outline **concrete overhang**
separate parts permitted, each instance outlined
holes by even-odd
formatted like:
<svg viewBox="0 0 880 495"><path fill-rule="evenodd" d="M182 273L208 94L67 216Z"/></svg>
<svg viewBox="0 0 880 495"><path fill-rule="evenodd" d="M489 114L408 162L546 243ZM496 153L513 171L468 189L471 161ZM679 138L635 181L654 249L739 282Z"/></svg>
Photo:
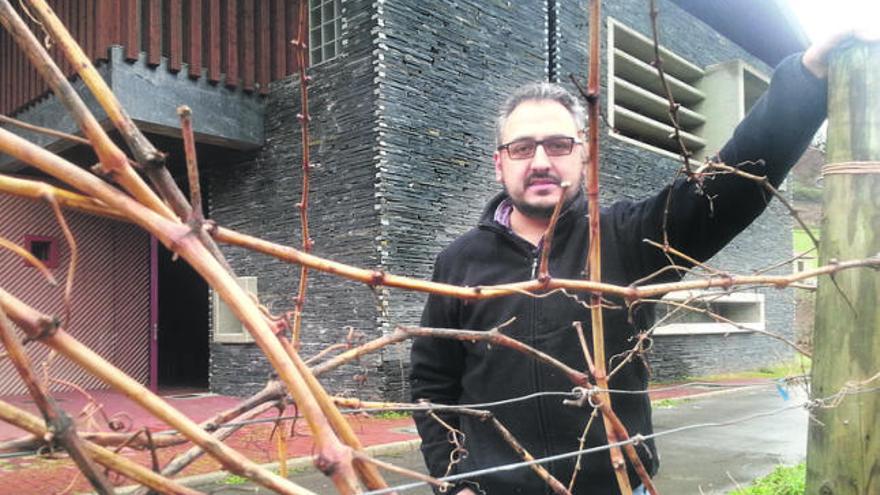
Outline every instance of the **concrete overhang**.
<svg viewBox="0 0 880 495"><path fill-rule="evenodd" d="M257 94L227 87L222 80L215 84L209 83L204 75L197 79L188 78L185 66L175 74L166 69L167 60L163 58L159 67L148 67L144 54L135 62L124 61L122 48L117 46L110 49L110 60L97 68L126 111L142 131L176 138L180 138L180 125L176 109L181 105L188 105L193 111L193 125L197 142L220 146L236 150L252 150L261 147L264 142L265 99ZM13 117L28 123L81 136L75 121L54 95L51 94ZM69 141L29 131L10 125L1 126L53 152L59 153L75 145ZM72 84L90 110L106 130L113 127L106 114L81 80L77 78ZM12 172L25 166L6 154L0 154L0 172Z"/></svg>
<svg viewBox="0 0 880 495"><path fill-rule="evenodd" d="M788 0L671 0L677 5L702 21L756 57L772 67L778 64L785 56L805 49L810 43L803 28L792 10Z"/></svg>

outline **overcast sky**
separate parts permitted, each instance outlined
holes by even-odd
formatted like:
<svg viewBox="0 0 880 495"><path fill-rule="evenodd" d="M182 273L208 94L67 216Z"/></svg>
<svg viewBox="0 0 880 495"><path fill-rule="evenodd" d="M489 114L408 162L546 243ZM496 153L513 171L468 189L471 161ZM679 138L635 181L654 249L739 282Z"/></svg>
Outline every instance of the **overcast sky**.
<svg viewBox="0 0 880 495"><path fill-rule="evenodd" d="M880 0L787 0L796 14L810 39L814 41L851 26L858 26L867 27L876 31L880 28Z"/></svg>

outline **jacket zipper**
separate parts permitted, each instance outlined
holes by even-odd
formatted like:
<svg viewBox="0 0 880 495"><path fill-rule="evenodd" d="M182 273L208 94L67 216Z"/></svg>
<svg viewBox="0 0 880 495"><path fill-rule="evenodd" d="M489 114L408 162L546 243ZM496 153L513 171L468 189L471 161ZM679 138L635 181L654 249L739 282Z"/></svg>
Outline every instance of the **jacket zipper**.
<svg viewBox="0 0 880 495"><path fill-rule="evenodd" d="M544 456L548 455L550 451L547 442L545 423L546 414L540 402L537 398L538 427L543 446ZM531 312L529 324L531 341L532 346L536 344L538 331L537 326L538 298L531 298ZM531 279L535 279L537 275L538 263L541 256L540 248L531 252L532 261L531 268ZM535 360L531 360L531 369L535 387L536 390L540 390L542 386L540 380L539 366ZM546 487L544 493L550 493Z"/></svg>

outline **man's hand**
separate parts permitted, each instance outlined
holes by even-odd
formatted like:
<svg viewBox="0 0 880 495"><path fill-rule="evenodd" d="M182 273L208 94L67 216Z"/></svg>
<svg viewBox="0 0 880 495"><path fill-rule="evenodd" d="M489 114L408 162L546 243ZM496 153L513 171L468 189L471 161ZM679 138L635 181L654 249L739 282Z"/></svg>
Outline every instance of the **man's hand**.
<svg viewBox="0 0 880 495"><path fill-rule="evenodd" d="M871 29L860 29L853 28L838 32L822 40L813 43L804 53L802 60L804 67L816 77L822 79L827 78L828 68L828 57L831 51L843 43L849 40L854 39L866 42L880 42L880 30L875 28Z"/></svg>
<svg viewBox="0 0 880 495"><path fill-rule="evenodd" d="M455 495L477 495L476 492L475 492L469 488L464 488L464 489L456 493L458 494Z"/></svg>

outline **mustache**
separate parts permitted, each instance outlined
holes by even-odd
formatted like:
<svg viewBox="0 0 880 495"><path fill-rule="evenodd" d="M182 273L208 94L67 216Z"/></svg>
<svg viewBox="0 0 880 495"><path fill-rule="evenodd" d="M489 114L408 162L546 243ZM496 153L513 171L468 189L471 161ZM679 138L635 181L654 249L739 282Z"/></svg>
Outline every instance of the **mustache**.
<svg viewBox="0 0 880 495"><path fill-rule="evenodd" d="M554 174L548 172L544 173L534 173L527 176L524 182L525 186L527 187L538 181L550 181L556 185L561 185L561 178Z"/></svg>

